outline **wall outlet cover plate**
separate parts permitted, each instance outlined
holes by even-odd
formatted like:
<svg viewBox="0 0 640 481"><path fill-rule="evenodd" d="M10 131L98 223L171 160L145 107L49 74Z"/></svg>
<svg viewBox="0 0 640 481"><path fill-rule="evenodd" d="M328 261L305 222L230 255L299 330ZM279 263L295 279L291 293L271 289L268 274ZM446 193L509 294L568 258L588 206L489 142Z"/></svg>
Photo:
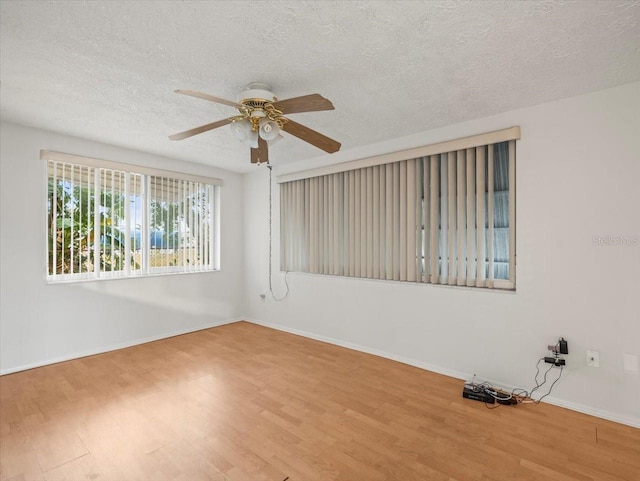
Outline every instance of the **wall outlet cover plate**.
<svg viewBox="0 0 640 481"><path fill-rule="evenodd" d="M589 367L600 367L599 358L599 353L600 352L596 351L587 350L586 353L586 362Z"/></svg>
<svg viewBox="0 0 640 481"><path fill-rule="evenodd" d="M640 367L639 356L635 354L623 353L624 370L628 372L637 373L640 371Z"/></svg>

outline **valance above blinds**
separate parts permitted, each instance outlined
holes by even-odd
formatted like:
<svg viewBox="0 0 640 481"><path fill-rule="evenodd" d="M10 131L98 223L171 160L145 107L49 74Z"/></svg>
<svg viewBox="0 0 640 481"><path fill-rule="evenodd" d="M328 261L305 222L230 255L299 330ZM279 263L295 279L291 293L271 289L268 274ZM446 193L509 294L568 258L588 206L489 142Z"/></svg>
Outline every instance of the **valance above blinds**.
<svg viewBox="0 0 640 481"><path fill-rule="evenodd" d="M469 147L468 138L460 140L464 148L383 163L377 158L351 163L357 168L347 169L349 163L339 164L340 171L318 175L317 168L310 177L281 182L281 266L282 270L367 278L479 287L515 288L515 141L520 135L518 127L507 130L512 138L504 141L505 132L484 134L501 141ZM434 151L432 145L414 151Z"/></svg>

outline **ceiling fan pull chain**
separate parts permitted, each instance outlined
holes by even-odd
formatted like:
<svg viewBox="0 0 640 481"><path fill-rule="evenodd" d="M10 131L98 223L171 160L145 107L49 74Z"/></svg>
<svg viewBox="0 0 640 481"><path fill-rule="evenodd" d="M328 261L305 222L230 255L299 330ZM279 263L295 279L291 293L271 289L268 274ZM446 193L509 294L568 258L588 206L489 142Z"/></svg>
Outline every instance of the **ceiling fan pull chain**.
<svg viewBox="0 0 640 481"><path fill-rule="evenodd" d="M269 170L269 260L268 265L269 287L270 292L274 300L278 302L284 300L288 296L289 292L289 288L287 278L289 271L285 271L285 277L284 279L286 287L286 292L283 297L279 298L276 297L273 291L272 282L272 166L266 165Z"/></svg>

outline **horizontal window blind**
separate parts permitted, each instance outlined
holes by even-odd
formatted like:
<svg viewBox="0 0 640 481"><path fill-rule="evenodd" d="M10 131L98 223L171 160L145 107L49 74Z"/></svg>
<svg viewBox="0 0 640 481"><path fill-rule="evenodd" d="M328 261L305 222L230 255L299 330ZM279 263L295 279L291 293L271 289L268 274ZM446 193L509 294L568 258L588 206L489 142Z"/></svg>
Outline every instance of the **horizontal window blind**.
<svg viewBox="0 0 640 481"><path fill-rule="evenodd" d="M476 287L515 288L515 143L513 139L505 141L419 157L310 177L281 183L281 266L282 270L355 277Z"/></svg>
<svg viewBox="0 0 640 481"><path fill-rule="evenodd" d="M52 281L66 281L215 270L218 264L216 199L218 185L200 181L208 178L199 177L195 180L167 175L140 174L132 165L106 163L110 166L126 166L129 170L98 167L99 163L89 162L78 164L57 160L47 160L48 204L47 280Z"/></svg>

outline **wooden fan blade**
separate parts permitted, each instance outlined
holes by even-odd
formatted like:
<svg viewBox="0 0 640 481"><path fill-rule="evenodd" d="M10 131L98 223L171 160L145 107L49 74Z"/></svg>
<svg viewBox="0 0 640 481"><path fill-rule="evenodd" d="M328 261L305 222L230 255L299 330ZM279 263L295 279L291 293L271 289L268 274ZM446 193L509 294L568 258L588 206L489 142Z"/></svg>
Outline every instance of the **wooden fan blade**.
<svg viewBox="0 0 640 481"><path fill-rule="evenodd" d="M334 107L331 101L323 97L319 94L309 94L311 95L302 96L283 100L273 103L274 107L286 114L317 111L328 110L333 110Z"/></svg>
<svg viewBox="0 0 640 481"><path fill-rule="evenodd" d="M169 140L182 140L190 137L207 131L212 130L230 123L236 118L232 117L211 123L169 136Z"/></svg>
<svg viewBox="0 0 640 481"><path fill-rule="evenodd" d="M265 140L258 136L258 148L251 148L251 163L255 163L259 164L262 163L269 162L268 157L268 144Z"/></svg>
<svg viewBox="0 0 640 481"><path fill-rule="evenodd" d="M175 93L186 95L222 104L237 108L242 108L244 105L234 102L230 101L201 92L189 90L176 90Z"/></svg>
<svg viewBox="0 0 640 481"><path fill-rule="evenodd" d="M329 153L333 153L339 150L341 146L340 143L313 130L289 119L283 126L282 129L288 133L297 137L302 140L307 142Z"/></svg>

